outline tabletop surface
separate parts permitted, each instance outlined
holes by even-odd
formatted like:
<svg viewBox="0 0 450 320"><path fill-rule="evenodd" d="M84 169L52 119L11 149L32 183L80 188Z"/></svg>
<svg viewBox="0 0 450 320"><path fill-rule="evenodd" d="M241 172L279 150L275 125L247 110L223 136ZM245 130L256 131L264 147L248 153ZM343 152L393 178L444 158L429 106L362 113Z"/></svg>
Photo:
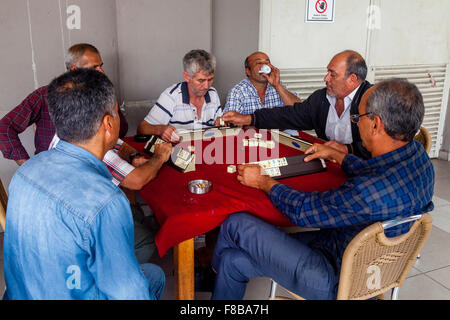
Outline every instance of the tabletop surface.
<svg viewBox="0 0 450 320"><path fill-rule="evenodd" d="M154 239L161 257L168 249L181 242L209 231L220 225L228 215L237 212L245 211L255 215L270 223L280 226L288 226L292 225L289 221L279 210L274 207L264 192L244 186L236 179L237 173L227 173L227 166L232 165L300 154L303 152L278 143L276 149L269 149L261 147L244 147L242 143L242 136L229 136L225 137L216 137L205 140L185 142L178 145L185 147L189 145L195 146L196 168L193 172L183 173L167 165L163 166L155 179L148 183L139 193L153 211L161 227ZM326 162L327 170L323 172L283 179L278 181L295 189L310 192L317 191L322 192L338 187L348 178L337 163ZM193 194L188 191L188 184L190 180L203 179L212 182L212 190L206 194ZM134 142L132 136L123 139L141 152L145 143ZM319 142L315 138L303 132L299 132L299 137L311 142ZM261 139L271 140L270 132Z"/></svg>

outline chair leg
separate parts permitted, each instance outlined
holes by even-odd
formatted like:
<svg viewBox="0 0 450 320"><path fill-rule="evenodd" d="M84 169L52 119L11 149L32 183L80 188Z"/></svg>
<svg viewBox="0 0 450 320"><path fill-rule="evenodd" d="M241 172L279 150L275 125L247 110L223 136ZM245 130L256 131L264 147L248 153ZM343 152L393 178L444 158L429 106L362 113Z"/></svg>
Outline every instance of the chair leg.
<svg viewBox="0 0 450 320"><path fill-rule="evenodd" d="M277 283L273 280L271 280L270 298L271 299L275 299L276 297L276 293Z"/></svg>
<svg viewBox="0 0 450 320"><path fill-rule="evenodd" d="M398 293L399 289L398 287L394 287L392 290L391 295L391 300L398 300Z"/></svg>

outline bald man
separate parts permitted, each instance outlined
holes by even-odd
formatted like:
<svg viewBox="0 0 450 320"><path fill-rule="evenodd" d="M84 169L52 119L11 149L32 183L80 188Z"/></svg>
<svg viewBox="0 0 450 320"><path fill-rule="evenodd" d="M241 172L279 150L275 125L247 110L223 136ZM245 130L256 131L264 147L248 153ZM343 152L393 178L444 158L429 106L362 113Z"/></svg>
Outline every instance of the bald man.
<svg viewBox="0 0 450 320"><path fill-rule="evenodd" d="M271 64L268 55L262 52L254 52L245 59L245 72L247 77L231 89L228 95L225 107L223 112L231 111L235 111L242 114L250 114L259 109L266 108L271 108L288 105L292 105L296 102L301 101L297 95L287 90L280 81L280 71ZM268 65L271 69L270 74L259 73L263 65Z"/></svg>
<svg viewBox="0 0 450 320"><path fill-rule="evenodd" d="M317 90L303 102L295 102L292 108L262 109L247 114L230 111L224 114L223 119L226 123L242 126L247 125L268 129L281 129L314 130L319 138L328 141L326 144L346 153L351 153L366 159L370 158L370 153L363 147L357 125L350 122L350 116L358 113L358 106L362 96L372 85L365 80L367 75L367 66L362 56L355 51L347 50L334 55L327 67L327 73L324 78L327 87Z"/></svg>

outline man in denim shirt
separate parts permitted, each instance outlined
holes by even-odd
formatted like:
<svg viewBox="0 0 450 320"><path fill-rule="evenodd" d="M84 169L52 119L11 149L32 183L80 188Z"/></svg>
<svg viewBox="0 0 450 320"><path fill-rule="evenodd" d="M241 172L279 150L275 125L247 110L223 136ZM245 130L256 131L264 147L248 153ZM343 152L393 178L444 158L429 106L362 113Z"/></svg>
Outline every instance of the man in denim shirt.
<svg viewBox="0 0 450 320"><path fill-rule="evenodd" d="M118 138L120 123L113 85L105 75L95 70L79 69L69 72L53 80L49 87L47 96L51 118L61 139L55 149L40 153L24 163L14 175L9 188L9 199L4 240L4 261L6 289L5 297L11 299L156 299L160 297L165 283L164 273L159 267L151 264L139 265L134 254L133 221L128 200L120 188L113 184L111 174L101 160L107 151L113 147ZM157 171L169 157L173 148L168 144L161 144L152 160Z"/></svg>
<svg viewBox="0 0 450 320"><path fill-rule="evenodd" d="M246 284L252 277L270 277L287 289L307 299L336 299L342 257L345 249L354 236L367 226L375 222L425 213L433 209L432 197L435 178L433 166L424 148L413 139L420 127L424 116L423 99L416 86L403 80L389 80L376 85L365 93L359 106L359 113L352 116L351 120L358 125L364 147L371 152L372 158L365 160L322 144L315 144L305 152L311 154L304 161L319 158L339 162L349 178L341 187L325 192L304 192L279 183L266 175L261 175L259 166L239 166L238 181L247 186L257 188L267 193L272 203L294 224L305 227L321 228L317 231L289 234L247 213L232 214L222 225L215 249L212 264L217 273L213 299L240 299L244 296ZM387 236L396 236L408 231L410 224L404 224L391 229Z"/></svg>

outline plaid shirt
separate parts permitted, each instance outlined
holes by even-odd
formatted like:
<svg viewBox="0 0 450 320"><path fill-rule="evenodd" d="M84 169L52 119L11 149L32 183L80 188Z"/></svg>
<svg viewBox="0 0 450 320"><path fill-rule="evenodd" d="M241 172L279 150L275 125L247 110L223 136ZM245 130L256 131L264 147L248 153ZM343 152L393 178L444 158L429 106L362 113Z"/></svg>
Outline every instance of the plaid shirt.
<svg viewBox="0 0 450 320"><path fill-rule="evenodd" d="M15 160L28 159L29 155L22 144L19 138L19 134L26 130L31 124L36 123L35 144L36 154L47 149L55 133L55 128L50 118L46 97L48 86L43 86L30 94L17 106L0 120L0 149L5 158Z"/></svg>
<svg viewBox="0 0 450 320"><path fill-rule="evenodd" d="M313 246L329 257L330 261L337 263L335 268L340 269L342 256L347 245L357 233L367 226L375 222L425 213L433 210L434 206L432 200L435 177L433 166L426 152L418 142L414 141L404 147L376 158L363 160L353 155L347 155L342 164L342 168L349 178L343 185L336 189L321 193L317 192L309 193L295 190L287 186L280 184L275 185L269 192L270 199L274 205L288 217L290 221L297 225L307 227L315 227L323 229L321 237ZM408 223L389 229L386 236L394 236L402 234L408 231L412 223Z"/></svg>
<svg viewBox="0 0 450 320"><path fill-rule="evenodd" d="M268 83L265 95L265 105L262 104L256 89L247 77L246 79L244 79L230 90L223 113L230 111L235 111L241 114L251 114L258 109L284 106L284 103L275 88Z"/></svg>

